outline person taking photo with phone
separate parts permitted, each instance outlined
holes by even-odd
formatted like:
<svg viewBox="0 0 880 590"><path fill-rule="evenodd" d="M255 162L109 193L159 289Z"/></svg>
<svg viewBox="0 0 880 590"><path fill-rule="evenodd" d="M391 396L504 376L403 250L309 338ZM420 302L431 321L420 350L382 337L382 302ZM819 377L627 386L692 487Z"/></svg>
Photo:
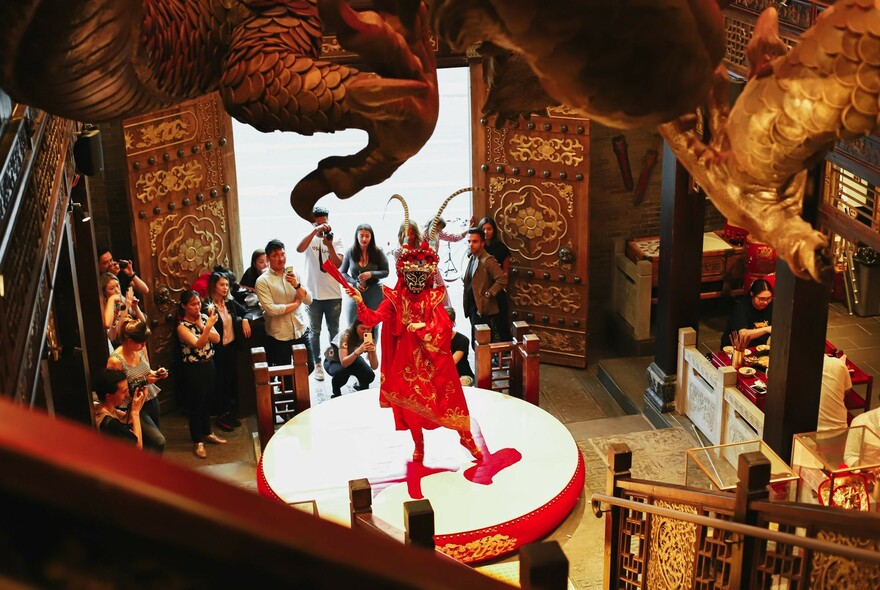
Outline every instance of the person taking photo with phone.
<svg viewBox="0 0 880 590"><path fill-rule="evenodd" d="M351 326L346 330L337 335L325 353L324 368L331 377L332 393L331 398L340 397L342 386L346 385L352 376L357 377L358 382L353 388L358 391L368 389L375 378L375 370L379 367L379 362L372 332L372 326L355 319Z"/></svg>

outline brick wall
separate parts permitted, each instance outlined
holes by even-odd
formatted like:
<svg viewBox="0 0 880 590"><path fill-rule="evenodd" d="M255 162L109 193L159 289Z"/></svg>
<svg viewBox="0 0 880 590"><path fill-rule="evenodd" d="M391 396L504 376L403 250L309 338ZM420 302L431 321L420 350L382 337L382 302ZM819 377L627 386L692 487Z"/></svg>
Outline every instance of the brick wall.
<svg viewBox="0 0 880 590"><path fill-rule="evenodd" d="M662 161L662 139L656 129L615 130L590 122L591 143L590 182L590 258L589 262L590 302L589 328L591 336L602 338L609 301L612 266L613 240L656 235L660 234L660 216ZM612 148L612 137L625 134L634 184L637 184L646 150L655 149L660 154L653 170L645 197L640 205L633 206L633 192L625 190L616 157ZM710 202L708 202L704 227L706 231L724 228L725 219Z"/></svg>

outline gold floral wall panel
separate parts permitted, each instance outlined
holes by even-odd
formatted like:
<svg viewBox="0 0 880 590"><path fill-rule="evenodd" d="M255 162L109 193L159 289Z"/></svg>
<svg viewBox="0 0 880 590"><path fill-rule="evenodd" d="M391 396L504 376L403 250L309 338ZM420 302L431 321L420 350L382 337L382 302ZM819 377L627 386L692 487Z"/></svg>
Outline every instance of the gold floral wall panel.
<svg viewBox="0 0 880 590"><path fill-rule="evenodd" d="M156 358L153 363L170 364L174 339L174 320L180 295L203 273L220 264L241 272L240 242L238 234L234 163L232 151L231 121L214 94L174 108L127 120L122 125L128 172L129 203L131 207L138 257L136 269L151 291L145 306L152 327L151 352Z"/></svg>
<svg viewBox="0 0 880 590"><path fill-rule="evenodd" d="M472 128L473 183L486 189L474 194L475 217L494 217L501 238L511 251L508 292L511 321L527 321L541 340L541 361L579 367L585 367L587 351L589 229L590 123L563 106L551 108L546 115L502 121L480 115L488 91L480 64L474 60L470 65Z"/></svg>

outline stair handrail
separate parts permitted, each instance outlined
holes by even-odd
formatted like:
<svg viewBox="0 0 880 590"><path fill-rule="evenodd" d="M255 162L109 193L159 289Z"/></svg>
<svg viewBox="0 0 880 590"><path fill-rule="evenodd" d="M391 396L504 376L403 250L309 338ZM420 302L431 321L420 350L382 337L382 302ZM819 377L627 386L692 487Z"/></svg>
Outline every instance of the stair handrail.
<svg viewBox="0 0 880 590"><path fill-rule="evenodd" d="M611 510L602 505L618 507L714 528L785 544L793 545L823 553L831 554L850 559L880 565L880 553L855 547L835 544L810 537L805 537L721 519L683 512L650 504L615 497L604 494L594 493L591 498L594 514L598 517Z"/></svg>

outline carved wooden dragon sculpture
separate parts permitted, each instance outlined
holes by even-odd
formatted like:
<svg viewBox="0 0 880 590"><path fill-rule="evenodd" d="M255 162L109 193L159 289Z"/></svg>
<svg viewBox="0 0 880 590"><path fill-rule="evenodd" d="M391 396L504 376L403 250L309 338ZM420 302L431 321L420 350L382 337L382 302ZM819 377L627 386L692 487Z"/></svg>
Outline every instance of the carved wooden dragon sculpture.
<svg viewBox="0 0 880 590"><path fill-rule="evenodd" d="M327 158L291 191L291 205L305 218L318 198L332 191L344 199L363 188L383 181L421 148L433 132L439 109L434 55L427 26L427 10L420 0L382 0L373 3L377 11L354 12L343 0L4 0L0 5L0 87L14 99L75 120L98 122L146 113L218 90L230 115L263 131L284 130L308 135L356 127L368 131L369 145L353 156ZM319 59L323 23L336 32L340 45L359 54L374 74Z"/></svg>
<svg viewBox="0 0 880 590"><path fill-rule="evenodd" d="M827 261L821 253L827 239L800 218L807 169L838 141L876 131L880 106L880 5L874 0L841 0L827 9L790 53L777 36L778 23L775 9L770 8L760 17L749 53L754 73L732 110L727 107L726 72L719 68L725 42L718 0L617 0L612 7L600 0L548 0L538 3L527 0L436 0L432 5L432 25L453 46L458 48L485 41L518 54L535 73L548 96L608 125L622 128L655 123L673 151L726 217L772 245L797 275L818 280L828 273ZM708 97L710 140L706 145L695 132L693 110ZM489 109L498 112L524 110L520 93L510 108L502 88L489 93ZM537 97L532 109L548 106Z"/></svg>

